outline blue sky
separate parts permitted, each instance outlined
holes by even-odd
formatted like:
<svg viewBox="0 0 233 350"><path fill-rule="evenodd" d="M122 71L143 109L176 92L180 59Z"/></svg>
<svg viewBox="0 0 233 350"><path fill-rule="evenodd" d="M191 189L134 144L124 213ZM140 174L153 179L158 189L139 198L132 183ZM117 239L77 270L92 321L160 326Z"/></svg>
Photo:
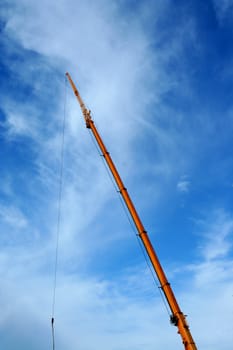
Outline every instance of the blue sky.
<svg viewBox="0 0 233 350"><path fill-rule="evenodd" d="M52 304L63 117L66 116L64 154L64 161L55 312L56 349L68 348L126 350L163 348L177 350L182 348L181 340L169 322L169 316L138 245L137 240L111 182L82 119L80 108L65 78L65 72L69 71L88 107L140 215L184 313L188 315L188 321L198 348L208 350L232 350L233 296L233 204L233 140L233 49L232 45L233 25L233 0L181 1L147 1L67 0L35 2L31 0L5 1L0 4L0 86L1 176L0 199L0 272L1 276L0 297L0 336L3 349L47 349L51 347L51 334L50 323Z"/></svg>

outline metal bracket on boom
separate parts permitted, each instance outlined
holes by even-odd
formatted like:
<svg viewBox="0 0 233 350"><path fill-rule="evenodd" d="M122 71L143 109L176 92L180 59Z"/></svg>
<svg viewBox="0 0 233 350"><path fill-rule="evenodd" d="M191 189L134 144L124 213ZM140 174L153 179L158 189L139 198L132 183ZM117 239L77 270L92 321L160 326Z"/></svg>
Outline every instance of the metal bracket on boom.
<svg viewBox="0 0 233 350"><path fill-rule="evenodd" d="M91 111L85 108L84 113L83 111L85 121L86 123L86 127L90 129L91 127L90 128L90 123L92 119L91 118Z"/></svg>
<svg viewBox="0 0 233 350"><path fill-rule="evenodd" d="M178 317L176 315L172 314L171 316L170 314L170 323L175 326L179 325L178 324Z"/></svg>

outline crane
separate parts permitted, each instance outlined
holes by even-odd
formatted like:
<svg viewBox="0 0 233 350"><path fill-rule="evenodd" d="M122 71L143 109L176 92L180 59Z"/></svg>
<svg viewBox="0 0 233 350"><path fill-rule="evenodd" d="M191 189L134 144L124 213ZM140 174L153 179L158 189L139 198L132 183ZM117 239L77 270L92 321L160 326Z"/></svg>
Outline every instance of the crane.
<svg viewBox="0 0 233 350"><path fill-rule="evenodd" d="M136 210L134 205L121 178L109 153L104 144L91 116L91 112L86 107L69 73L66 73L67 78L78 101L87 127L92 133L111 172L116 184L129 212L137 230L139 236L141 240L153 267L159 281L161 290L162 290L171 312L170 320L172 324L178 328L178 333L180 334L185 350L198 350L192 336L187 322L185 316L181 310L168 280L157 256L147 233Z"/></svg>

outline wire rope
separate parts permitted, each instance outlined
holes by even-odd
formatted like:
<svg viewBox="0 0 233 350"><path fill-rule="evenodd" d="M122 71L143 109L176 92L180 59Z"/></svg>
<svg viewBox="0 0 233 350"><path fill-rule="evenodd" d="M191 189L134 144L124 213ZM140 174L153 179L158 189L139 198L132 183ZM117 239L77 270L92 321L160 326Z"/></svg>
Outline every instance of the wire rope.
<svg viewBox="0 0 233 350"><path fill-rule="evenodd" d="M57 278L58 259L59 247L60 230L61 224L61 209L62 193L63 183L64 161L64 155L65 133L66 116L67 100L67 81L65 78L64 97L63 117L61 141L60 160L59 181L58 198L57 219L56 232L56 243L55 250L54 273L53 287L52 304L51 322L52 332L52 349L55 350L55 329L54 325L55 321L55 306L56 300Z"/></svg>
<svg viewBox="0 0 233 350"><path fill-rule="evenodd" d="M152 277L152 279L157 289L158 287L160 294L160 295L166 310L169 316L170 316L170 314L168 306L166 302L166 300L161 287L158 282L154 272L151 265L150 261L145 252L145 250L137 231L131 217L130 216L125 203L118 188L108 167L107 166L106 162L105 162L103 154L100 152L95 139L93 135L89 129L88 129L91 136L91 138L99 156L101 157L104 167L115 190L118 194L118 197L121 203L124 212L127 218L130 225L132 231L136 237L139 246L142 254L144 258L149 271Z"/></svg>

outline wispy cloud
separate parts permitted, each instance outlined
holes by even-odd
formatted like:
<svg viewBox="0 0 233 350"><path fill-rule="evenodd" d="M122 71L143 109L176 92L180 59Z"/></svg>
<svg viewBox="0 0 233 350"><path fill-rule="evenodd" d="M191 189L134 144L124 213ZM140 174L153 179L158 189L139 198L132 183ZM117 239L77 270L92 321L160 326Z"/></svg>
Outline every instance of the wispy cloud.
<svg viewBox="0 0 233 350"><path fill-rule="evenodd" d="M32 120L29 116L26 118L24 113L23 115L16 112L12 112L8 113L7 121L5 125L7 131L8 137L24 136L28 136L32 137L36 130L36 129L32 124Z"/></svg>
<svg viewBox="0 0 233 350"><path fill-rule="evenodd" d="M233 267L233 261L231 253L231 249L233 241L233 217L231 213L227 212L221 208L214 208L207 213L201 215L201 219L196 221L195 229L198 233L199 238L201 237L203 244L196 248L196 262L185 266L181 266L177 273L182 275L185 284L186 274L190 277L190 285L185 287L186 292L181 291L181 299L185 309L189 315L188 320L192 321L192 328L197 345L202 344L207 349L218 346L226 350L230 349L230 345L232 338L230 327L232 320L232 299L233 281L232 277ZM223 318L226 322L225 326L219 331L219 319L215 317L217 311L219 318Z"/></svg>
<svg viewBox="0 0 233 350"><path fill-rule="evenodd" d="M227 256L231 249L233 242L233 218L227 213L222 209L218 209L211 214L207 221L203 224L202 231L203 240L204 240L203 244L200 248L203 255L206 261L209 261L223 257L227 257Z"/></svg>
<svg viewBox="0 0 233 350"><path fill-rule="evenodd" d="M178 181L177 185L177 189L179 192L188 193L190 189L190 181L186 179L183 177Z"/></svg>
<svg viewBox="0 0 233 350"><path fill-rule="evenodd" d="M5 206L1 204L0 205L0 216L3 221L4 222L15 228L17 228L21 229L26 227L27 225L27 220L25 216L18 208L11 206Z"/></svg>

